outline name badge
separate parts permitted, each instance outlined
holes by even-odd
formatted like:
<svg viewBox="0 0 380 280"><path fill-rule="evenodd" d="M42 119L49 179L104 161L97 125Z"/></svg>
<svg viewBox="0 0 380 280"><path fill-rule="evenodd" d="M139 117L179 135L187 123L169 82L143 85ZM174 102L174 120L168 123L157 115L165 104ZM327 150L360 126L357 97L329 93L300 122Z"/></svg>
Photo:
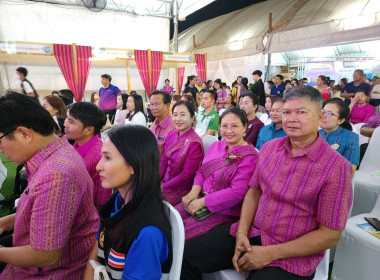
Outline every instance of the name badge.
<svg viewBox="0 0 380 280"><path fill-rule="evenodd" d="M340 147L341 145L337 143L335 143L331 145L331 149L332 148L337 151Z"/></svg>

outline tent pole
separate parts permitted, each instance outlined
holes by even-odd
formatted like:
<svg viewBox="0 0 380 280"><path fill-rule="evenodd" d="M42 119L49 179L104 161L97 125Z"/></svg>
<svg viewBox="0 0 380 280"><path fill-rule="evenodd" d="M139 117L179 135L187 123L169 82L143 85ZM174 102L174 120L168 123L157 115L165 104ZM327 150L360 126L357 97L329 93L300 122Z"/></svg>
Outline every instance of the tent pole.
<svg viewBox="0 0 380 280"><path fill-rule="evenodd" d="M178 90L179 81L178 66L176 68L176 87L177 91L176 89L177 94L180 94L180 90Z"/></svg>
<svg viewBox="0 0 380 280"><path fill-rule="evenodd" d="M268 56L267 70L266 71L264 81L268 81L269 79L270 74L271 58L271 53L269 53Z"/></svg>
<svg viewBox="0 0 380 280"><path fill-rule="evenodd" d="M4 70L8 86L8 90L11 90L9 79L8 71L7 70L6 63L3 63Z"/></svg>
<svg viewBox="0 0 380 280"><path fill-rule="evenodd" d="M173 12L174 16L173 20L174 26L174 33L173 37L174 45L174 51L177 52L178 52L178 0L174 0L173 3Z"/></svg>
<svg viewBox="0 0 380 280"><path fill-rule="evenodd" d="M128 90L128 94L132 93L131 92L131 88L130 73L129 62L128 59L126 64L127 76L127 80Z"/></svg>

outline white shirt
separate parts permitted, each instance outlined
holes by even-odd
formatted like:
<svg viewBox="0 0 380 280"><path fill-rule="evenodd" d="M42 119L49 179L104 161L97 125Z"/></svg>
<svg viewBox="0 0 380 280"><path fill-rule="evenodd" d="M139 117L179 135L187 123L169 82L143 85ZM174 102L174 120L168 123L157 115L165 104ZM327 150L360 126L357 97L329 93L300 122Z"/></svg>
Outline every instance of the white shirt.
<svg viewBox="0 0 380 280"><path fill-rule="evenodd" d="M28 82L24 81L22 82L24 89L25 93L27 94L32 92L33 94L34 92L32 88Z"/></svg>
<svg viewBox="0 0 380 280"><path fill-rule="evenodd" d="M131 120L127 119L125 120L125 124L132 124L141 125L145 127L148 127L148 123L143 113L141 112L139 112L134 115L133 116Z"/></svg>

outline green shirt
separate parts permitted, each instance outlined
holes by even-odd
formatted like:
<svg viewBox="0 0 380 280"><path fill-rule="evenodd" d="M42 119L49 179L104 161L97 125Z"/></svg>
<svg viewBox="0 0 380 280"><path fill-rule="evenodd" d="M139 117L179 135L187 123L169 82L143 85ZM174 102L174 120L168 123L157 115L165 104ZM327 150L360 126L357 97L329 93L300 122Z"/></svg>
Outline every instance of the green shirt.
<svg viewBox="0 0 380 280"><path fill-rule="evenodd" d="M211 130L218 131L219 127L219 115L215 109L214 107L213 109L209 114L205 114L205 111L199 111L196 116L197 124L195 130L196 133L201 137L202 137L206 134L209 129Z"/></svg>

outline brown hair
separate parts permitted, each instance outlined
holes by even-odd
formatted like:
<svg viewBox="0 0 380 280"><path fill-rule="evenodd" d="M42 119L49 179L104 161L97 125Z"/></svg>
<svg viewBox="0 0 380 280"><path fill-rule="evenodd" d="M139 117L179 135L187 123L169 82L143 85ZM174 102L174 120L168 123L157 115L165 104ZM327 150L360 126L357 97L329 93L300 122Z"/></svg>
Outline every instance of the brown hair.
<svg viewBox="0 0 380 280"><path fill-rule="evenodd" d="M66 116L66 110L67 112L66 106L62 99L56 95L49 95L44 98L56 111L57 109L57 115L60 116Z"/></svg>
<svg viewBox="0 0 380 280"><path fill-rule="evenodd" d="M97 92L93 92L91 93L91 97L90 101L91 103L95 103L95 97L94 99L95 94L99 94Z"/></svg>

